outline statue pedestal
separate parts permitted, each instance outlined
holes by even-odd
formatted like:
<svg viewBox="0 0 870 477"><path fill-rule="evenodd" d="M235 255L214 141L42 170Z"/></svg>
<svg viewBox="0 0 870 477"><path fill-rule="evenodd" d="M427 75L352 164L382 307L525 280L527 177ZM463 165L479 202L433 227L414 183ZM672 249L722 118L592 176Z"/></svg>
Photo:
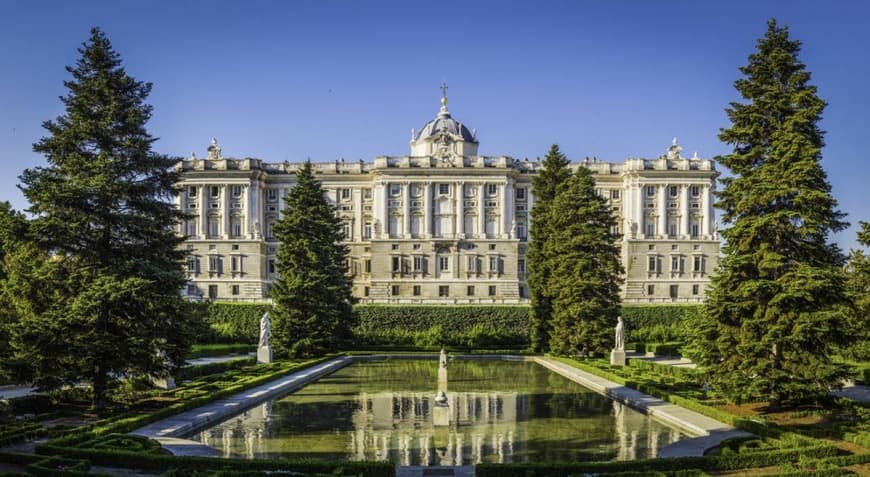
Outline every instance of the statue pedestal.
<svg viewBox="0 0 870 477"><path fill-rule="evenodd" d="M257 363L269 363L273 362L271 349L268 345L264 347L259 347L257 351Z"/></svg>
<svg viewBox="0 0 870 477"><path fill-rule="evenodd" d="M436 403L433 407L433 422L434 426L449 426L450 418L450 411L448 403L440 404Z"/></svg>
<svg viewBox="0 0 870 477"><path fill-rule="evenodd" d="M610 362L611 366L626 366L626 355L624 350L618 349L613 349L611 352Z"/></svg>
<svg viewBox="0 0 870 477"><path fill-rule="evenodd" d="M152 376L151 380L153 385L157 388L167 390L171 390L176 388L176 384L173 377L170 376L163 378L156 377Z"/></svg>
<svg viewBox="0 0 870 477"><path fill-rule="evenodd" d="M438 389L446 391L447 389L448 375L446 367L439 367L438 372Z"/></svg>

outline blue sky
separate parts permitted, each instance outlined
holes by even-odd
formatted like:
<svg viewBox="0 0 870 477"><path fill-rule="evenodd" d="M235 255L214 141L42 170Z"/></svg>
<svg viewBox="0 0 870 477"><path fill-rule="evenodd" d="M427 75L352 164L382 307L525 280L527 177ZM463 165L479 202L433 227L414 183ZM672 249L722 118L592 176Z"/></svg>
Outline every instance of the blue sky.
<svg viewBox="0 0 870 477"><path fill-rule="evenodd" d="M870 107L870 41L866 32L870 1L757 1L701 2L694 1L378 2L346 1L287 2L271 1L0 1L0 158L0 198L21 209L28 206L15 186L23 169L45 164L42 157L32 152L32 144L45 134L40 123L61 114L65 66L74 63L91 26L100 26L108 35L132 76L155 84L149 101L155 108L149 131L160 138L154 150L173 155L204 154L211 136L217 137L225 155L257 157L269 161L321 161L370 159L378 155L407 155L411 128L418 128L437 113L441 81L449 83L450 110L456 118L478 131L481 154L532 158L543 155L554 141L575 161L591 155L610 161L661 155L676 135L687 153L709 157L729 152L716 136L728 123L723 108L738 97L732 85L771 16L790 26L792 37L805 42L801 56L828 105L821 125L827 132L823 163L837 199L853 224L870 218L866 188L870 184L868 114ZM834 237L845 250L855 246L853 228Z"/></svg>

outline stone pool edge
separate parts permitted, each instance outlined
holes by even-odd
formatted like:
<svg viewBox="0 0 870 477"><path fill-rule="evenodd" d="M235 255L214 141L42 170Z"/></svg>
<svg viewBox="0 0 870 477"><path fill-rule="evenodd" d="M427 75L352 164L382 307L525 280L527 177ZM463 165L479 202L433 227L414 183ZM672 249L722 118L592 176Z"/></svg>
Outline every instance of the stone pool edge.
<svg viewBox="0 0 870 477"><path fill-rule="evenodd" d="M388 355L363 355L338 357L317 365L290 374L231 396L150 424L130 433L156 439L170 454L182 456L205 456L216 457L221 454L215 449L195 441L178 437L195 431L213 423L218 422L274 397L292 392L324 376L356 362L390 358L399 359L423 359L437 357L437 354L392 354ZM698 413L591 374L569 365L541 356L495 355L476 355L454 354L455 358L470 359L489 359L527 361L534 362L568 379L682 430L694 436L666 446L659 451L657 458L700 456L719 445L726 439L753 435Z"/></svg>

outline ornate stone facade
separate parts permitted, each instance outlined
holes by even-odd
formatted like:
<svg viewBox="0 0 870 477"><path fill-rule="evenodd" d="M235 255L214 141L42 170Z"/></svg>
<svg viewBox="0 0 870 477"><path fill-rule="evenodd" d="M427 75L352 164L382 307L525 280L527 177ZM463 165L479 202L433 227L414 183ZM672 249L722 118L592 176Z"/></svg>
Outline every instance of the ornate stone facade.
<svg viewBox="0 0 870 477"><path fill-rule="evenodd" d="M343 222L349 250L348 271L354 278L354 294L364 303L520 303L528 300L526 256L534 196L530 181L541 165L536 161L478 155L477 135L449 114L444 96L439 114L418 132L412 130L410 157L377 157L373 161L314 163L315 170ZM720 248L714 225L711 195L717 173L712 160L683 157L675 138L665 154L655 159L629 158L618 164L587 159L570 167L587 167L595 173L599 193L610 200L618 222L626 279L623 289L625 303L701 302L705 297L704 289L717 263ZM277 247L272 227L281 218L283 198L293 186L298 163L268 163L252 158L223 158L216 140L212 140L206 160L193 155L176 166L183 173L176 205L196 217L180 226L189 250L187 295L224 300L257 301L267 299L275 274Z"/></svg>

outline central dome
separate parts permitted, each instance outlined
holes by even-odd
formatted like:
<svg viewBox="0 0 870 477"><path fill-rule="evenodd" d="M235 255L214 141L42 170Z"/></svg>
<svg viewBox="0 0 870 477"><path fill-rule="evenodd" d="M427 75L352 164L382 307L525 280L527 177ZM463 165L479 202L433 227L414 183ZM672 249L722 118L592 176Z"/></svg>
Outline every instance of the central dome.
<svg viewBox="0 0 870 477"><path fill-rule="evenodd" d="M444 95L441 100L442 105L436 118L426 123L413 138L414 143L415 142L445 133L455 136L460 136L462 141L477 143L476 134L463 125L459 122L452 118L447 108L447 99Z"/></svg>

